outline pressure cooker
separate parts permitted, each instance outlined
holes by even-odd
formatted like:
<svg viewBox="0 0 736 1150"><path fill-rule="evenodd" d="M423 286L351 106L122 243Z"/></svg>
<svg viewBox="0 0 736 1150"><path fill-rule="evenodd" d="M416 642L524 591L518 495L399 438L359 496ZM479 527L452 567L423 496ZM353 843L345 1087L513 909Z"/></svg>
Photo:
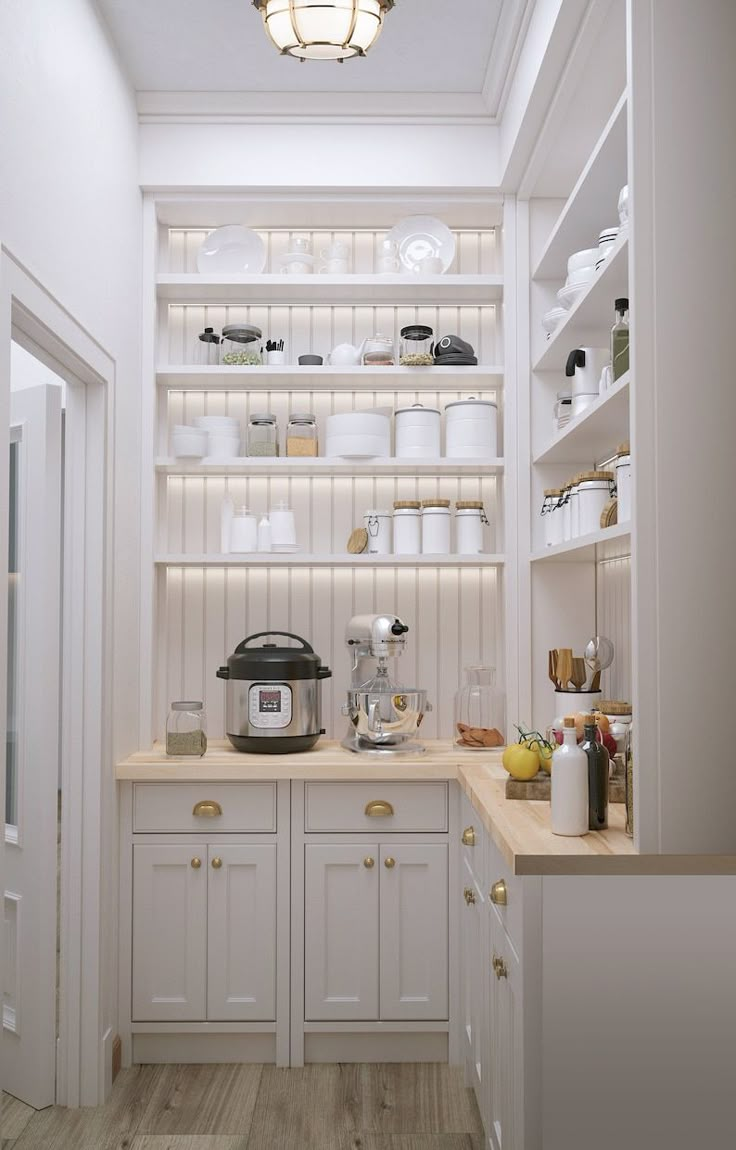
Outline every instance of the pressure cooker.
<svg viewBox="0 0 736 1150"><path fill-rule="evenodd" d="M239 752L283 754L310 750L325 731L321 727L321 681L332 676L329 668L323 666L310 644L298 635L279 631L257 633L243 640L227 660L227 666L218 668L217 677L226 680L226 734L233 745ZM301 647L280 646L273 642L250 646L256 639L273 638L294 639Z"/></svg>

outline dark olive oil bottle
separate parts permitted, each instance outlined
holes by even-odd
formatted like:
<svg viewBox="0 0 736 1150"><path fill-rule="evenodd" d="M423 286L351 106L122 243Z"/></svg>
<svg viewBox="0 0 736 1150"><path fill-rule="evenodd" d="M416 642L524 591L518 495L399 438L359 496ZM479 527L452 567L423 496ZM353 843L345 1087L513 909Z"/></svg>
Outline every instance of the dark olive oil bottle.
<svg viewBox="0 0 736 1150"><path fill-rule="evenodd" d="M605 746L596 739L597 729L596 719L594 715L588 714L583 717L584 727L584 736L582 748L587 757L588 763L589 801L589 830L607 830L608 824L609 781L609 753Z"/></svg>

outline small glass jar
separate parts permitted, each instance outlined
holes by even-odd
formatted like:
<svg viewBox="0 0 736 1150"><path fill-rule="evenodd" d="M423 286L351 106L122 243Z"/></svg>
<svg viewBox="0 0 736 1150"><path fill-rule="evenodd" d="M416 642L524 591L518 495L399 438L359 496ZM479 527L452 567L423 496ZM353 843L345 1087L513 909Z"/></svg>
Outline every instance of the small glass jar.
<svg viewBox="0 0 736 1150"><path fill-rule="evenodd" d="M616 744L616 752L611 758L611 776L623 779L631 732L632 714L632 705L627 702L615 700L601 700L595 708L609 720L609 733Z"/></svg>
<svg viewBox="0 0 736 1150"><path fill-rule="evenodd" d="M279 457L278 427L276 417L271 413L254 413L249 417L247 437L247 457Z"/></svg>
<svg viewBox="0 0 736 1150"><path fill-rule="evenodd" d="M413 324L402 328L400 334L401 338L400 347L400 365L405 366L429 366L434 364L434 355L433 330L430 326L419 324Z"/></svg>
<svg viewBox="0 0 736 1150"><path fill-rule="evenodd" d="M505 745L505 694L496 684L495 668L487 666L470 666L465 668L466 682L455 694L455 741L457 745L471 749L489 749Z"/></svg>
<svg viewBox="0 0 736 1150"><path fill-rule="evenodd" d="M260 350L260 341L262 337L261 329L253 325L247 324L231 324L223 328L221 344L221 364L232 366L261 366L262 358Z"/></svg>
<svg viewBox="0 0 736 1150"><path fill-rule="evenodd" d="M286 455L298 457L316 457L318 453L318 437L316 415L309 413L292 413L289 418L287 426Z"/></svg>
<svg viewBox="0 0 736 1150"><path fill-rule="evenodd" d="M202 757L207 750L206 719L202 701L176 701L171 703L171 708L166 723L166 755L181 757L189 756Z"/></svg>
<svg viewBox="0 0 736 1150"><path fill-rule="evenodd" d="M213 327L206 327L198 336L196 352L196 361L199 366L216 366L219 364L220 352L220 344L221 340L219 335L215 333Z"/></svg>
<svg viewBox="0 0 736 1150"><path fill-rule="evenodd" d="M393 338L377 334L366 341L366 349L363 355L363 365L368 366L394 366L394 349Z"/></svg>

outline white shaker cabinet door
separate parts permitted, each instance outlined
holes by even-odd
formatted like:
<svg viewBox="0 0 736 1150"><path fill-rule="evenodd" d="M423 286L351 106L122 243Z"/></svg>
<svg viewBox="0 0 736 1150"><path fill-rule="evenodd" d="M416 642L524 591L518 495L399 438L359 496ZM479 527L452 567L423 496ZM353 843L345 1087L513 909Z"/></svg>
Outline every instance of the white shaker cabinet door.
<svg viewBox="0 0 736 1150"><path fill-rule="evenodd" d="M448 1018L448 850L444 844L424 845L383 844L381 848L381 892L380 915L381 952L380 989L380 1019L385 1020L444 1020Z"/></svg>
<svg viewBox="0 0 736 1150"><path fill-rule="evenodd" d="M379 860L377 844L362 843L353 845L308 845L305 849L305 1017L307 1021L334 1021L377 1020L379 1005Z"/></svg>
<svg viewBox="0 0 736 1150"><path fill-rule="evenodd" d="M213 845L208 847L208 934L207 1017L209 1021L269 1021L276 1019L276 845Z"/></svg>
<svg viewBox="0 0 736 1150"><path fill-rule="evenodd" d="M487 932L487 909L482 888L464 859L461 863L462 901L460 909L461 935L461 996L463 1049L467 1083L473 1086L484 1123L487 1119L487 1097L486 1082L488 1070L486 993Z"/></svg>
<svg viewBox="0 0 736 1150"><path fill-rule="evenodd" d="M489 1004L490 1073L489 1128L496 1150L524 1150L523 1133L523 1028L522 971L519 959L496 913L489 914L491 955L488 972Z"/></svg>
<svg viewBox="0 0 736 1150"><path fill-rule="evenodd" d="M207 906L207 849L205 843L173 845L135 845L133 851L133 1021L179 1021L206 1020Z"/></svg>

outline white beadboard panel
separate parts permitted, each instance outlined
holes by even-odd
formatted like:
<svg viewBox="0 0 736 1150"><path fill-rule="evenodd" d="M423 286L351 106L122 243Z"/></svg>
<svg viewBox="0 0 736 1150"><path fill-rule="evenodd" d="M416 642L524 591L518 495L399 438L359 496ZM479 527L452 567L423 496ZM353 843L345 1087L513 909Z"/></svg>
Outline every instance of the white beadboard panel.
<svg viewBox="0 0 736 1150"><path fill-rule="evenodd" d="M282 269L281 258L293 249L294 236L309 237L311 250L320 267L322 251L334 242L339 241L347 245L349 251L350 271L359 274L369 274L377 271L382 242L386 236L386 229L359 229L347 231L315 231L308 229L259 229L258 233L266 246L266 260L265 271L278 272ZM448 271L458 274L491 274L499 271L499 254L500 250L495 229L461 229L453 232L456 244L455 258ZM203 241L212 229L203 228L170 228L164 235L163 270L171 274L197 272L197 253Z"/></svg>
<svg viewBox="0 0 736 1150"><path fill-rule="evenodd" d="M452 736L454 695L466 666L481 663L496 666L498 681L503 684L500 571L490 568L292 568L245 567L241 568L162 568L157 577L165 582L165 593L160 596L163 641L159 663L157 738L162 738L169 702L186 697L204 700L210 737L223 737L225 684L216 678L216 671L241 640L260 631L277 628L304 636L333 671L333 678L323 683L323 723L329 737L341 737L346 722L341 713L350 674L350 660L343 638L345 625L352 614L393 611L406 621L410 629L406 652L391 668L397 682L426 689L433 708L421 727L425 738Z"/></svg>
<svg viewBox="0 0 736 1150"><path fill-rule="evenodd" d="M429 306L326 306L260 306L173 304L167 308L168 346L167 362L173 365L197 364L202 346L197 336L208 326L219 332L228 323L253 323L263 331L263 344L267 339L284 340L287 363L297 364L298 355L310 353L327 356L331 349L342 343L357 344L379 332L393 337L398 356L401 327L418 322L430 325L436 338L449 334L457 334L471 343L481 364L496 364L501 358L504 343L498 332L499 321L496 305Z"/></svg>
<svg viewBox="0 0 736 1150"><path fill-rule="evenodd" d="M597 564L597 633L611 639L615 649L615 657L611 668L602 675L603 698L630 701L632 696L631 663L632 620L631 613L631 558L627 557L605 560Z"/></svg>

